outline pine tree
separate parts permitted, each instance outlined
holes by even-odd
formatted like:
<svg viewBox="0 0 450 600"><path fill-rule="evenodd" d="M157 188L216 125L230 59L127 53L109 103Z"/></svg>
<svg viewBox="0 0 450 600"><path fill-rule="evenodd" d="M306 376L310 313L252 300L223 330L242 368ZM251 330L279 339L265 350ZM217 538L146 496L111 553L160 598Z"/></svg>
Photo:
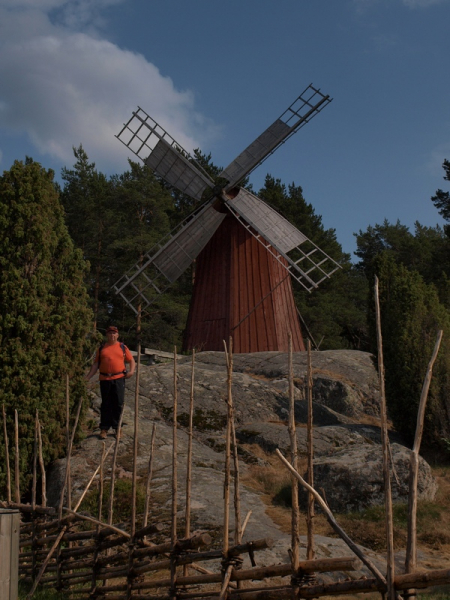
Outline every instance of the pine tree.
<svg viewBox="0 0 450 600"><path fill-rule="evenodd" d="M116 224L115 234L107 249L109 260L108 268L111 272L109 288L134 265L142 263L145 259L145 254L155 246L170 230L170 215L174 209L174 198L145 165L129 161L130 169L121 175L111 178L114 190L112 201ZM186 321L191 289L188 271L165 292L146 310L142 312L141 327L141 342L144 346L172 350L174 345L180 347L182 332ZM124 340L132 345L135 341L136 315L113 292L109 298L110 318L121 326Z"/></svg>
<svg viewBox="0 0 450 600"><path fill-rule="evenodd" d="M67 225L72 238L90 264L87 281L91 306L94 314L93 329L96 330L98 322L108 321L108 288L104 281L110 262L107 249L114 237L117 225L112 203L113 188L106 176L95 168L95 163L90 163L87 154L81 145L77 148L73 148L74 155L77 160L72 170L66 168L62 169L62 178L65 182L61 195L62 202L65 209Z"/></svg>
<svg viewBox="0 0 450 600"><path fill-rule="evenodd" d="M14 409L18 410L20 427L20 453L22 473L29 473L33 445L35 412L37 408L43 427L44 459L47 463L59 455L65 442L65 378L69 375L72 407L85 395L83 379L85 368L87 333L93 318L91 312L87 307L88 299L83 279L86 272L86 265L80 250L75 250L64 221L64 213L54 184L52 171L47 171L30 158L25 163L17 161L0 179L0 404L5 404L9 432L14 431ZM0 446L0 486L4 486L4 442Z"/></svg>
<svg viewBox="0 0 450 600"><path fill-rule="evenodd" d="M439 213L445 220L450 222L450 192L438 189L435 195L431 199L433 203L437 208ZM450 181L450 161L444 159L443 165L442 165L445 171L444 179L447 181ZM446 230L448 235L450 236L450 229L448 225Z"/></svg>
<svg viewBox="0 0 450 600"><path fill-rule="evenodd" d="M410 271L417 271L421 276L426 284L433 284L438 290L440 301L450 309L449 281L450 277L450 246L449 241L441 227L426 227L417 222L413 233L398 221L394 225L385 219L382 225L369 226L365 232L360 231L357 237L357 250L355 254L361 259L357 266L365 275L369 282L373 282L373 278L377 261L380 254L387 254Z"/></svg>
<svg viewBox="0 0 450 600"><path fill-rule="evenodd" d="M430 445L442 445L443 440L450 438L450 395L450 314L440 302L435 287L425 283L418 272L409 270L405 266L396 263L395 259L386 251L377 256L374 266L379 279L380 301L387 403L390 415L397 430L411 442L414 436L419 401L422 387L435 342L438 329L444 329L444 335L439 355L434 370L434 374L429 393L428 407L425 428L424 444ZM372 310L372 339L375 339L373 308Z"/></svg>

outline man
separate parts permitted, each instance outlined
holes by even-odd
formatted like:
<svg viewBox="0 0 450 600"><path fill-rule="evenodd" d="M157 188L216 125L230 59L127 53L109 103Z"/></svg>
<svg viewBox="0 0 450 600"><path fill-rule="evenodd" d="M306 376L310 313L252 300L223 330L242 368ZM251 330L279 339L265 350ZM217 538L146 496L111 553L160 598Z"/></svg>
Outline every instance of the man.
<svg viewBox="0 0 450 600"><path fill-rule="evenodd" d="M89 372L85 377L87 381L99 370L99 377L102 402L101 407L100 432L100 439L106 439L108 431L112 426L116 436L120 439L119 423L124 403L125 387L125 379L129 378L134 374L136 363L128 348L118 341L119 335L118 328L114 326L109 326L106 331L107 340L97 351L95 360ZM125 362L129 363L130 367L127 373Z"/></svg>

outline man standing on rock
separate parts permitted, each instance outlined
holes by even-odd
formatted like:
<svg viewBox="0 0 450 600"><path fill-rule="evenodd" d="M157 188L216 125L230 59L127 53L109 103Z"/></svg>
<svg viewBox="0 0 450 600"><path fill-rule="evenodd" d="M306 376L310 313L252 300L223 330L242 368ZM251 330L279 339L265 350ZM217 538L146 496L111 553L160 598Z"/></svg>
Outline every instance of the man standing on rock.
<svg viewBox="0 0 450 600"><path fill-rule="evenodd" d="M99 377L102 402L101 406L100 439L106 439L108 430L112 427L116 436L120 438L119 423L124 404L125 386L125 379L129 378L134 374L136 363L128 347L118 341L119 335L118 328L114 326L109 326L106 331L107 341L101 345L96 354L95 360L89 372L85 377L88 381L99 370ZM130 363L130 370L126 371L126 363Z"/></svg>

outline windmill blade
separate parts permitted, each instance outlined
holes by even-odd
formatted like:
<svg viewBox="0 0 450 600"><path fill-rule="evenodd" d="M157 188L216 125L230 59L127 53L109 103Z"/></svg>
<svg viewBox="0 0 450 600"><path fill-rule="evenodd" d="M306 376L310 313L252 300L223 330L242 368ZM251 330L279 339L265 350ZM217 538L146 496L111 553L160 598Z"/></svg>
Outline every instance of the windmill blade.
<svg viewBox="0 0 450 600"><path fill-rule="evenodd" d="M230 211L249 232L255 237L306 290L310 291L315 288L324 280L328 278L337 270L342 267L330 257L283 217L259 198L255 196L242 187L233 199L225 195L224 200ZM285 259L286 263L281 259Z"/></svg>
<svg viewBox="0 0 450 600"><path fill-rule="evenodd" d="M240 214L258 231L266 237L270 236L272 245L285 254L302 243L307 239L296 227L262 200L245 189L241 188L236 196L230 199L226 197L227 204L232 206Z"/></svg>
<svg viewBox="0 0 450 600"><path fill-rule="evenodd" d="M218 212L214 206L215 202L210 200L191 215L145 255L143 260L134 265L113 287L116 293L120 295L131 309L137 314L153 303L189 266L203 249L226 216L226 212Z"/></svg>
<svg viewBox="0 0 450 600"><path fill-rule="evenodd" d="M155 121L144 111L139 106L137 111L133 112L132 116L116 137L128 148L145 163L159 176L182 193L199 200L207 187L213 187L214 183L210 177L190 155Z"/></svg>
<svg viewBox="0 0 450 600"><path fill-rule="evenodd" d="M229 165L218 175L229 182L225 189L229 190L238 183L253 170L258 166L292 135L307 123L332 101L328 95L324 95L310 84L302 93L271 126L270 126Z"/></svg>

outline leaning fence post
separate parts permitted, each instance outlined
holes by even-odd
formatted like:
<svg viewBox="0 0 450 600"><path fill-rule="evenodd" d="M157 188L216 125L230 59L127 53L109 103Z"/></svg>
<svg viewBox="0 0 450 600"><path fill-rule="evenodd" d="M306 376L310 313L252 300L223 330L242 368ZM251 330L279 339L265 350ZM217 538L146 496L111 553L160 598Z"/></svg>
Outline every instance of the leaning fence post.
<svg viewBox="0 0 450 600"><path fill-rule="evenodd" d="M405 569L406 573L411 573L415 571L417 559L417 533L416 529L417 523L417 507L419 456L420 446L423 432L426 406L432 375L432 370L438 354L443 334L443 330L439 330L432 355L430 359L422 389L419 405L414 443L411 453L410 462L409 487L408 527L405 563ZM413 590L408 590L408 597L415 597Z"/></svg>
<svg viewBox="0 0 450 600"><path fill-rule="evenodd" d="M393 536L393 513L389 461L389 441L387 425L387 412L385 390L383 351L381 325L381 318L379 296L379 285L378 278L375 276L375 301L376 315L377 337L378 361L378 369L380 389L380 405L383 471L385 498L386 526L387 548L387 596L388 600L393 600L396 596L394 587L395 569L395 564Z"/></svg>
<svg viewBox="0 0 450 600"><path fill-rule="evenodd" d="M16 503L20 504L20 470L19 449L19 433L18 418L18 414L17 410L14 411L15 415L15 499Z"/></svg>
<svg viewBox="0 0 450 600"><path fill-rule="evenodd" d="M290 453L291 463L296 472L298 469L297 438L295 420L295 405L294 382L292 332L289 332L288 351L288 369L289 391L289 421ZM293 570L297 571L299 560L299 544L300 540L299 513L298 483L296 478L292 475L291 480L292 491L291 500L292 505L291 518L291 559Z"/></svg>
<svg viewBox="0 0 450 600"><path fill-rule="evenodd" d="M307 454L308 458L307 481L311 487L314 487L314 473L313 466L314 454L313 431L313 382L312 371L311 348L310 340L307 340L307 351L308 355L307 364L307 400L308 406L307 429ZM314 503L314 497L308 490L307 495L307 559L311 560L315 558L314 529L314 518L315 514Z"/></svg>
<svg viewBox="0 0 450 600"><path fill-rule="evenodd" d="M171 526L171 544L170 567L170 598L176 598L177 572L176 550L177 538L177 513L178 499L177 464L178 456L177 433L178 405L177 380L178 376L177 371L177 349L175 345L174 350L174 359L173 382L174 387L173 396L173 441L172 464L172 503Z"/></svg>
<svg viewBox="0 0 450 600"><path fill-rule="evenodd" d="M46 475L44 462L43 458L42 443L42 439L41 424L38 417L38 442L39 462L41 474L41 505L45 508L47 504L46 489Z"/></svg>

